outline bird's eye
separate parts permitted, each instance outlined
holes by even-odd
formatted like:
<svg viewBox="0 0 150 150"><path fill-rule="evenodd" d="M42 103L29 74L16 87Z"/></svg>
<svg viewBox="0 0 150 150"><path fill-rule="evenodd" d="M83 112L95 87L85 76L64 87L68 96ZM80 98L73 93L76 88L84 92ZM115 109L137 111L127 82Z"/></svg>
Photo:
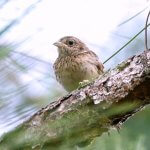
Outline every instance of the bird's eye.
<svg viewBox="0 0 150 150"><path fill-rule="evenodd" d="M69 46L73 46L75 42L72 40L68 40L67 43Z"/></svg>

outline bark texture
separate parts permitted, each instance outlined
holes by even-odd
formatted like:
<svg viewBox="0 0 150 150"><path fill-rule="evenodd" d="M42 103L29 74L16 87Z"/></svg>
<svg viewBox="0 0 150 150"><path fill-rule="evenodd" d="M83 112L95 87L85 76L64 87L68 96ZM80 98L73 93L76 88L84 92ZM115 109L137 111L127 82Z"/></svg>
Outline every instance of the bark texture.
<svg viewBox="0 0 150 150"><path fill-rule="evenodd" d="M102 133L107 132L112 127L119 128L121 124L138 111L145 106L150 103L150 51L144 51L142 54L132 57L122 63L112 70L108 71L93 82L86 86L81 88L54 102L45 107L35 114L27 121L18 127L13 131L3 136L0 142L0 149L6 147L14 150L17 144L17 148L24 149L53 149L59 150L65 147L69 149L73 149L76 145L80 146L84 146L88 144L96 137L102 135ZM9 142L13 142L11 148L7 146Z"/></svg>

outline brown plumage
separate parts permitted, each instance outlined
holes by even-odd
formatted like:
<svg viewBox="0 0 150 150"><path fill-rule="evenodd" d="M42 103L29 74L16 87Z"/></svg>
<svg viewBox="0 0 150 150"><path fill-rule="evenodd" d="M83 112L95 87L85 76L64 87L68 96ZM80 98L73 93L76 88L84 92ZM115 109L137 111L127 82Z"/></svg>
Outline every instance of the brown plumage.
<svg viewBox="0 0 150 150"><path fill-rule="evenodd" d="M53 44L58 47L58 51L59 55L57 59L54 64L54 69L57 81L68 91L71 91L75 89L79 86L79 83L85 80L87 80L91 81L96 78L101 74L103 73L103 69L104 69L103 65L99 60L96 54L92 51L88 49L84 43L77 38L72 36L67 36L62 38L57 42Z"/></svg>

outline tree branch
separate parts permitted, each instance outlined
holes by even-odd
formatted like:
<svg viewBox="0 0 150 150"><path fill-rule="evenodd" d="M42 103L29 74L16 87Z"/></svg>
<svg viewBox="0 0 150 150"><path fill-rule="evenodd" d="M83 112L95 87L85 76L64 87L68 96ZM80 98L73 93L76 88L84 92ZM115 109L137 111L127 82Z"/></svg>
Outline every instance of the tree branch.
<svg viewBox="0 0 150 150"><path fill-rule="evenodd" d="M95 137L102 135L102 133L107 132L112 127L119 128L121 124L127 120L131 116L145 106L150 103L150 51L144 51L142 54L132 57L122 63L112 70L107 72L92 83L82 88L71 93L55 102L51 103L47 106L35 114L28 120L14 130L9 133L4 135L0 143L0 149L9 148L12 150L16 148L21 149L53 149L57 150L65 147L72 150L75 145L83 146L90 143Z"/></svg>

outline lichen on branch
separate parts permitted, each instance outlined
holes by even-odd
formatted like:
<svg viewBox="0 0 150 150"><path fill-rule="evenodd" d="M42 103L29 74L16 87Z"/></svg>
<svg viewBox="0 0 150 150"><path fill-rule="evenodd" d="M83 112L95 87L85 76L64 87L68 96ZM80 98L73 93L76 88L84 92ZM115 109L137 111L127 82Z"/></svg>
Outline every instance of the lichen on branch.
<svg viewBox="0 0 150 150"><path fill-rule="evenodd" d="M119 65L114 69L107 72L102 75L97 79L91 83L84 87L75 91L60 99L50 104L36 113L28 120L18 127L13 131L4 135L0 142L0 149L7 148L11 141L11 150L16 147L22 149L44 149L48 148L57 150L63 147L67 147L69 149L73 149L75 145L84 146L88 144L96 137L101 135L105 132L108 132L111 127L116 127L117 129L130 117L138 111L145 106L150 103L150 51L145 51L141 54L128 59ZM16 141L16 139L20 139Z"/></svg>

